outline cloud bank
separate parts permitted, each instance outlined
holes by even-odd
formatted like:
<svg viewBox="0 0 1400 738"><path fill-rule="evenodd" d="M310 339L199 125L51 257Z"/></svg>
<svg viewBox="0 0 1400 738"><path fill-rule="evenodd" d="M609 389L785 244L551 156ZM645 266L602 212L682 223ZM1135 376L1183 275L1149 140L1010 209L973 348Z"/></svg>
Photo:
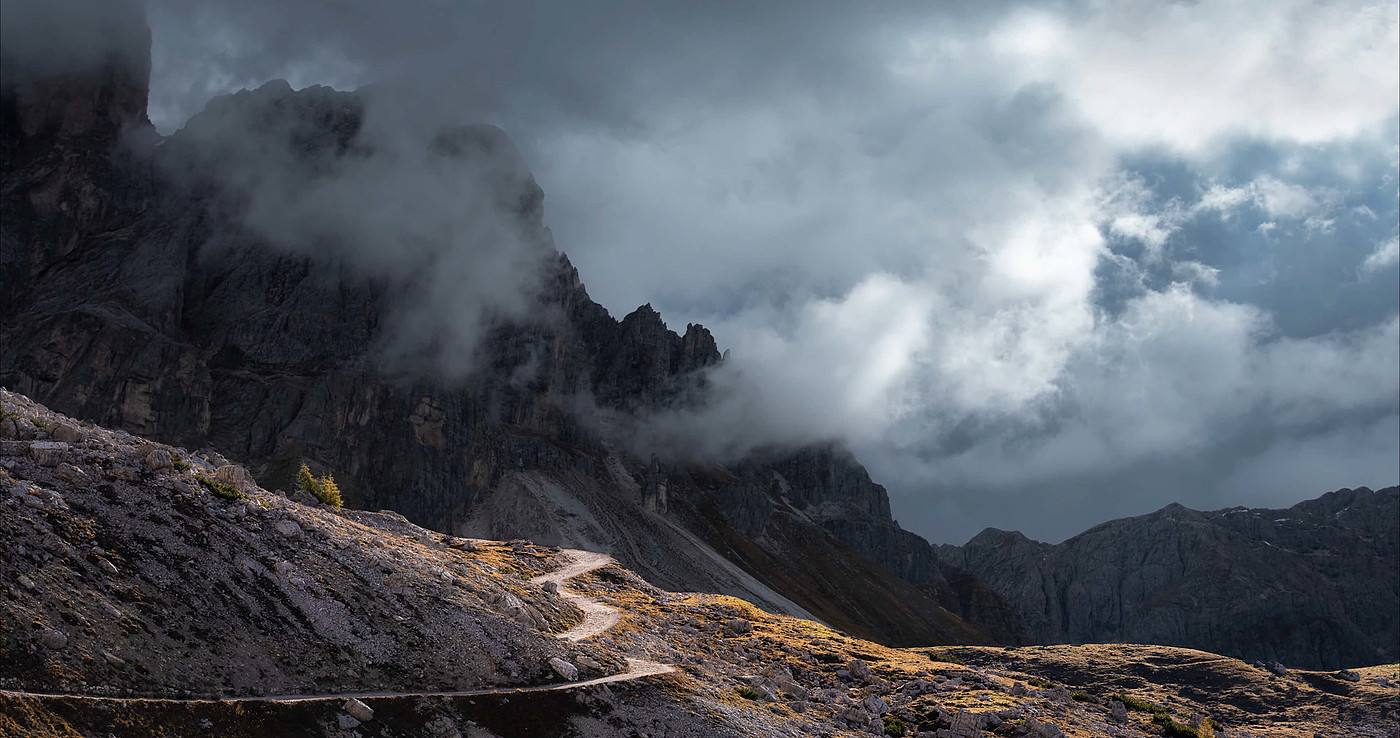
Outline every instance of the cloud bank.
<svg viewBox="0 0 1400 738"><path fill-rule="evenodd" d="M1240 504L1286 505L1333 487L1394 484L1400 476L1397 337L1397 155L1400 25L1393 2L1001 3L952 8L916 3L509 4L240 2L239 6L150 0L155 52L151 119L171 131L214 94L276 78L353 87L377 81L410 91L432 119L491 121L510 133L551 198L546 220L597 298L617 314L649 301L674 323L703 322L732 353L713 376L714 402L696 411L650 418L654 433L701 456L729 458L761 445L844 441L889 489L902 524L939 541L961 542L987 524L1056 540L1112 516L1146 512L1173 501L1209 508Z"/></svg>

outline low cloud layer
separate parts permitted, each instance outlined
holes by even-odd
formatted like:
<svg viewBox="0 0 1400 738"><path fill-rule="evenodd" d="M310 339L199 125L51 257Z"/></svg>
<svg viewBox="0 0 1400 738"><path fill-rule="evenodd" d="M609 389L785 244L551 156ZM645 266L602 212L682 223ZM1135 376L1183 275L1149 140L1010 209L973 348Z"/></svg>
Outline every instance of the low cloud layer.
<svg viewBox="0 0 1400 738"><path fill-rule="evenodd" d="M151 118L169 132L216 94L278 78L350 88L373 82L416 94L387 130L412 129L411 120L477 120L499 124L514 139L550 198L545 219L597 298L617 314L649 301L674 325L702 321L732 353L713 377L715 402L697 411L649 418L654 434L704 457L729 458L761 445L846 441L891 493L901 523L938 541L962 542L987 524L1056 540L1112 516L1142 513L1175 501L1199 507L1290 504L1333 487L1394 484L1399 476L1400 360L1397 356L1397 156L1400 26L1393 2L983 4L958 10L917 3L520 4L189 2L150 0L155 45ZM418 191L382 161L355 173L366 192ZM295 222L316 224L322 195L313 191L294 201ZM401 208L443 208L431 194L390 202Z"/></svg>
<svg viewBox="0 0 1400 738"><path fill-rule="evenodd" d="M408 122L401 117L401 99L381 92L343 93L321 87L295 92L280 79L253 90L214 99L162 148L157 157L167 178L190 187L214 186L223 192L232 226L286 252L311 255L374 279L394 295L379 359L396 368L414 366L454 379L464 378L477 363L475 354L488 327L501 320L521 322L534 318L544 266L555 255L547 230L539 220L541 193L506 134L491 126L455 124L418 113ZM204 256L221 249L229 234L217 228Z"/></svg>

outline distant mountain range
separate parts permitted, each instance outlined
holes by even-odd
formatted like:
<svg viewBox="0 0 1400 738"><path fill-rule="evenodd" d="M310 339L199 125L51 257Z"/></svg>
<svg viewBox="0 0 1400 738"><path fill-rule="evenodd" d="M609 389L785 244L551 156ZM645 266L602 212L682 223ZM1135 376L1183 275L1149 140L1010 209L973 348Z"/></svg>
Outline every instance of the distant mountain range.
<svg viewBox="0 0 1400 738"><path fill-rule="evenodd" d="M1278 661L1303 668L1326 668L1395 662L1400 656L1400 487L1375 491L1366 488L1338 490L1283 510L1235 508L1203 513L1174 504L1148 515L1109 521L1057 545L1035 542L1018 533L987 529L962 546L939 546L940 557L983 581L1012 604L1033 643L1131 642L1181 645L1250 660Z"/></svg>

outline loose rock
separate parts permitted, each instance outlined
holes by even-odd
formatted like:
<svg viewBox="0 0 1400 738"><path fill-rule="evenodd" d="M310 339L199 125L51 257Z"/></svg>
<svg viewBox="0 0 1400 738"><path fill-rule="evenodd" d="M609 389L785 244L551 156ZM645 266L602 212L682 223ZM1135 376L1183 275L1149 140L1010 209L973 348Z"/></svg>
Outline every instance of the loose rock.
<svg viewBox="0 0 1400 738"><path fill-rule="evenodd" d="M573 665L557 657L553 657L548 662L551 667L563 678L569 681L575 681L578 677L578 669Z"/></svg>
<svg viewBox="0 0 1400 738"><path fill-rule="evenodd" d="M367 722L373 719L374 711L367 705L363 702L357 699L351 698L346 701L343 706L343 710L351 717L361 722Z"/></svg>
<svg viewBox="0 0 1400 738"><path fill-rule="evenodd" d="M70 448L68 443L56 441L37 441L30 444L30 454L33 459L44 466L56 466L65 460Z"/></svg>
<svg viewBox="0 0 1400 738"><path fill-rule="evenodd" d="M86 439L86 432L74 425L63 422L59 422L52 424L49 428L50 434L58 441L73 443L81 442Z"/></svg>
<svg viewBox="0 0 1400 738"><path fill-rule="evenodd" d="M146 454L145 459L149 468L153 470L173 469L173 461L169 452L163 449L156 448Z"/></svg>
<svg viewBox="0 0 1400 738"><path fill-rule="evenodd" d="M59 478L70 484L77 485L85 485L89 481L87 475L79 468L67 463L60 463L57 468L56 473Z"/></svg>
<svg viewBox="0 0 1400 738"><path fill-rule="evenodd" d="M734 618L725 623L724 628L725 632L731 635L741 635L750 633L753 629L752 624L748 621L741 618Z"/></svg>

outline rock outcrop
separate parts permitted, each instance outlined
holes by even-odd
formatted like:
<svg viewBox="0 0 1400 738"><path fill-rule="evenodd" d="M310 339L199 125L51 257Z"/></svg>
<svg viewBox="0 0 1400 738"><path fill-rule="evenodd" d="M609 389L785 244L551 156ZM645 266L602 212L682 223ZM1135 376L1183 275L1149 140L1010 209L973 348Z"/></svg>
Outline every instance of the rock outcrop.
<svg viewBox="0 0 1400 738"><path fill-rule="evenodd" d="M1107 522L1057 545L1035 542L1018 533L987 529L962 546L940 546L943 558L972 573L1014 605L1033 643L1127 642L1172 644L1291 667L1329 669L1392 662L1400 658L1400 580L1400 487L1378 490L1342 489L1282 510L1235 508L1204 513L1173 504L1151 514Z"/></svg>
<svg viewBox="0 0 1400 738"><path fill-rule="evenodd" d="M112 56L86 75L6 77L0 137L0 383L75 417L237 460L266 488L289 487L300 464L335 474L350 505L397 510L413 522L445 532L529 538L608 551L665 587L732 593L767 607L820 617L853 633L903 644L987 639L957 616L997 610L994 596L966 597L942 575L932 548L890 521L887 498L852 458L836 449L806 449L727 469L632 456L610 437L610 418L703 400L706 368L722 360L713 336L698 324L673 333L648 305L618 321L594 301L543 225L543 194L504 133L487 125L451 125L393 136L366 128L373 92L294 91L283 81L215 100L181 130L161 140L143 116L148 59L138 50ZM340 222L349 210L319 210L317 197L335 193L380 214L407 161L421 167L427 199L461 191L445 223L423 223L396 211L404 231L376 250L359 248L356 239L385 238L383 218L359 217L352 233ZM480 280L454 260L463 250L480 249L499 280ZM464 295L472 315L454 313ZM88 107L54 106L71 97Z"/></svg>

